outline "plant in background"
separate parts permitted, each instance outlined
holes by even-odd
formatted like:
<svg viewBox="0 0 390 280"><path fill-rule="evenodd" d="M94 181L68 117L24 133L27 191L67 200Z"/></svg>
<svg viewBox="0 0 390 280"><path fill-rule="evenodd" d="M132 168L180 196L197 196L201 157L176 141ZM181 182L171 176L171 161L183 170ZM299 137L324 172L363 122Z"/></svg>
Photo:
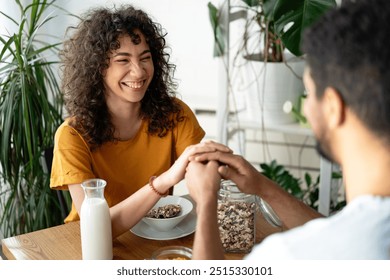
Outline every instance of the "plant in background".
<svg viewBox="0 0 390 280"><path fill-rule="evenodd" d="M278 62L284 61L284 52L285 48L291 52L294 56L301 56L302 54L300 47L304 29L312 24L330 8L336 6L335 0L236 0L229 8L225 8L231 0L225 0L222 5L218 8L210 2L208 3L209 15L210 20L213 30L215 44L214 55L219 56L225 54L225 38L226 38L223 21L226 16L226 9L228 9L229 16L231 21L241 18L245 19L245 26L239 52L245 56L252 59L257 59L261 61ZM253 51L255 50L261 52L254 54Z"/></svg>
<svg viewBox="0 0 390 280"><path fill-rule="evenodd" d="M286 101L283 105L283 109L284 113L288 114L292 114L296 120L301 124L299 125L306 127L310 127L306 117L303 112L303 108L306 97L306 95L302 94L301 94L297 105L295 105L290 101Z"/></svg>
<svg viewBox="0 0 390 280"><path fill-rule="evenodd" d="M53 11L60 9L54 5L55 1L33 0L24 7L19 0L15 0L16 8L20 9L21 17L18 21L0 11L0 15L13 22L17 28L17 32L13 34L0 34L0 39L2 47L0 54L0 161L0 221L1 229L5 237L32 231L60 224L62 220L56 194L49 187L49 173L46 169L43 157L45 149L53 145L55 131L62 121L62 99L53 66L57 61L57 53L60 43L51 44L47 42L50 35L40 33L44 27L54 18Z"/></svg>
<svg viewBox="0 0 390 280"><path fill-rule="evenodd" d="M292 115L284 113L283 104L287 101L291 101L294 106L299 103L299 93L304 90L302 80L304 65L304 57L300 47L304 31L307 27L311 26L329 9L336 6L335 0L218 0L218 5L208 2L209 17L214 37L214 56L219 56L225 71L222 76L226 81L223 97L224 101L220 107L221 112L235 111L233 122L240 126L244 126L252 123L260 127L270 123L283 125L297 121Z"/></svg>
<svg viewBox="0 0 390 280"><path fill-rule="evenodd" d="M288 192L308 205L314 209L318 211L319 197L319 189L320 175L314 180L308 172L304 174L304 185L301 179L293 176L284 166L277 163L276 160L272 160L269 164L265 163L260 164L261 169L262 169L261 173L267 177L275 182ZM345 199L342 199L334 201L332 199L330 207L331 212L339 210L346 205ZM342 177L340 173L334 172L332 174L332 179L341 179Z"/></svg>

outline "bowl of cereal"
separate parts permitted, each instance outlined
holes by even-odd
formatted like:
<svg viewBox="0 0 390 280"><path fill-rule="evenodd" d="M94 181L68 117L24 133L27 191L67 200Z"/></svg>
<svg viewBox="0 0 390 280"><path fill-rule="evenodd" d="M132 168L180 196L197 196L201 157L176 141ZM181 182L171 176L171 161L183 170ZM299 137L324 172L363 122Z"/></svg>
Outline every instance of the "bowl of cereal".
<svg viewBox="0 0 390 280"><path fill-rule="evenodd" d="M142 220L153 229L157 231L169 231L176 227L180 222L184 220L193 209L193 205L190 200L180 196L170 195L161 198L152 208L146 215Z"/></svg>
<svg viewBox="0 0 390 280"><path fill-rule="evenodd" d="M151 258L153 260L191 260L192 258L192 249L187 247L181 246L167 246L160 248L153 252Z"/></svg>

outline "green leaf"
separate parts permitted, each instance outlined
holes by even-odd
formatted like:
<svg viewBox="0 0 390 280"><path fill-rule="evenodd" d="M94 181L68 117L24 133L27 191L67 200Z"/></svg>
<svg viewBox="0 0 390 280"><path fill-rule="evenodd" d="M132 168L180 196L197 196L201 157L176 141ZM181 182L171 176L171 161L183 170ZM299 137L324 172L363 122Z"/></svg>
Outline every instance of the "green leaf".
<svg viewBox="0 0 390 280"><path fill-rule="evenodd" d="M304 30L306 28L314 23L329 9L336 6L335 0L293 0L295 1L287 0L264 0L264 13L274 21L275 30L283 42L286 48L292 53L297 56L303 55L300 48Z"/></svg>
<svg viewBox="0 0 390 280"><path fill-rule="evenodd" d="M340 172L332 172L332 179L342 179L342 173Z"/></svg>
<svg viewBox="0 0 390 280"><path fill-rule="evenodd" d="M304 176L305 178L306 185L307 187L311 186L312 180L311 176L307 173L306 172Z"/></svg>
<svg viewBox="0 0 390 280"><path fill-rule="evenodd" d="M220 21L219 15L219 11L216 6L209 2L207 6L208 6L210 23L211 23L214 37L214 50L213 55L214 57L218 57L224 55L225 51L225 38L226 38L223 31L223 28Z"/></svg>

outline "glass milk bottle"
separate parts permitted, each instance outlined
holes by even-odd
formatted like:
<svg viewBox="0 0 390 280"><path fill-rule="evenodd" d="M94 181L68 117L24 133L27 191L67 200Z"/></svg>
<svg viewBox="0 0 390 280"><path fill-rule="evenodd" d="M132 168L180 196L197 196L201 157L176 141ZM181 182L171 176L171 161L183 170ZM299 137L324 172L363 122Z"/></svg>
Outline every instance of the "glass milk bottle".
<svg viewBox="0 0 390 280"><path fill-rule="evenodd" d="M85 193L85 197L80 210L80 228L81 234L82 256L83 260L96 260L113 259L111 219L108 205L104 197L104 190L106 185L106 181L101 179L91 179L83 182L81 185Z"/></svg>
<svg viewBox="0 0 390 280"><path fill-rule="evenodd" d="M229 180L222 180L218 196L218 222L221 241L226 252L248 253L251 250L255 242L255 225L256 203L256 197L253 195L242 193L234 182Z"/></svg>

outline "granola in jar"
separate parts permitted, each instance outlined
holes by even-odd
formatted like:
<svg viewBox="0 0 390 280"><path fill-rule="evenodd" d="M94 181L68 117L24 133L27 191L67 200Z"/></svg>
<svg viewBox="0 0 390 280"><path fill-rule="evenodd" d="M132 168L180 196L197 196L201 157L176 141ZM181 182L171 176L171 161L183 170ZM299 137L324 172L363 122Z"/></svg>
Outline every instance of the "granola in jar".
<svg viewBox="0 0 390 280"><path fill-rule="evenodd" d="M229 180L223 180L221 183L221 188L219 192L218 207L218 222L221 241L226 252L235 252L246 253L251 250L255 242L255 196L240 192L235 183Z"/></svg>

